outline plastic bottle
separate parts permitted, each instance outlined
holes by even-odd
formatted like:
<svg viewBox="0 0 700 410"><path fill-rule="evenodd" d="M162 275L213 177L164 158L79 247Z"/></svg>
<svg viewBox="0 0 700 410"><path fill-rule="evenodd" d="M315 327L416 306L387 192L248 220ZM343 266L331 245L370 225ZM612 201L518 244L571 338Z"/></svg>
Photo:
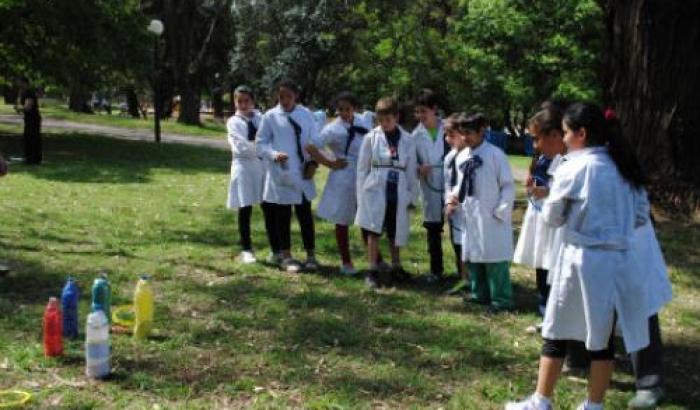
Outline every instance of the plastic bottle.
<svg viewBox="0 0 700 410"><path fill-rule="evenodd" d="M141 276L137 284L134 296L134 310L135 314L134 329L134 337L137 339L143 339L147 338L151 331L153 326L154 306L154 296L152 288L149 281L149 277L145 275Z"/></svg>
<svg viewBox="0 0 700 410"><path fill-rule="evenodd" d="M74 339L78 337L78 313L79 289L76 282L74 281L72 277L69 277L63 289L61 297L63 314L63 336L67 338L72 338Z"/></svg>
<svg viewBox="0 0 700 410"><path fill-rule="evenodd" d="M94 312L102 309L109 324L111 321L111 288L106 273L101 273L99 278L95 279L92 289L92 302L91 311Z"/></svg>
<svg viewBox="0 0 700 410"><path fill-rule="evenodd" d="M62 327L62 317L57 298L51 296L46 308L43 319L43 336L44 352L46 357L55 357L63 355Z"/></svg>
<svg viewBox="0 0 700 410"><path fill-rule="evenodd" d="M88 315L86 322L86 343L85 347L86 361L86 376L93 378L103 378L109 375L111 371L110 360L110 347L109 324L103 310L98 309Z"/></svg>

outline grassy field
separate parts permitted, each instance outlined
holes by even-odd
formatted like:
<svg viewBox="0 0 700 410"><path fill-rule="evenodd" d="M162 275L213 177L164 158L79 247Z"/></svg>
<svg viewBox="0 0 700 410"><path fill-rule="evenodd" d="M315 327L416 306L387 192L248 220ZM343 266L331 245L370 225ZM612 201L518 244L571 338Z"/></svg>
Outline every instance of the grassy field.
<svg viewBox="0 0 700 410"><path fill-rule="evenodd" d="M42 101L41 106L42 117L46 118L107 126L134 129L152 130L154 127L154 121L152 115L147 119L137 119L126 116L120 116L116 107L111 116L101 112L93 114L78 113L69 110L65 105L50 101ZM174 119L170 119L161 121L162 132L168 133L207 137L224 137L226 132L225 123L208 118L203 118L201 126L195 126L180 124ZM0 114L5 114L14 113L13 107L9 105L0 104Z"/></svg>
<svg viewBox="0 0 700 410"><path fill-rule="evenodd" d="M35 408L129 408L133 409L196 408L299 408L322 409L369 408L499 409L504 401L529 394L534 388L540 339L523 331L536 321L534 273L516 266L512 268L518 312L493 316L480 306L465 305L460 298L444 295L449 283L438 287L420 283L373 293L366 291L362 279L336 276L337 259L331 225L318 221L318 256L326 267L316 274L289 275L263 264L242 267L234 259L238 251L234 215L224 208L228 178L229 153L201 148L132 142L73 134L49 134L45 141L45 164L35 168L13 163L10 175L0 180L0 259L12 265L12 274L0 281L0 390L17 388L32 391ZM116 305L129 303L138 275L152 274L157 295L157 324L154 336L144 343L121 334L113 335L112 365L115 375L105 382L85 379L81 341L68 343L65 358L44 359L41 344L41 316L48 297L58 294L67 275L76 276L82 288L81 319L87 314L90 284L100 269L109 272ZM700 230L697 224L659 217L659 232L671 270L676 299L661 315L666 346L668 402L663 409L697 408L700 356ZM403 252L405 267L412 272L425 272L428 266L423 230L417 217L413 217L411 245ZM622 409L634 390L628 362L622 356L606 408ZM566 379L557 388L558 409L573 408L585 395L585 385ZM0 153L19 155L18 127L0 126ZM259 257L267 256L261 213L255 209L253 235ZM354 228L352 253L359 267L365 266L359 233ZM294 251L301 256L297 223L293 224ZM446 266L452 266L452 254L445 242ZM519 200L515 218L519 221L525 201Z"/></svg>

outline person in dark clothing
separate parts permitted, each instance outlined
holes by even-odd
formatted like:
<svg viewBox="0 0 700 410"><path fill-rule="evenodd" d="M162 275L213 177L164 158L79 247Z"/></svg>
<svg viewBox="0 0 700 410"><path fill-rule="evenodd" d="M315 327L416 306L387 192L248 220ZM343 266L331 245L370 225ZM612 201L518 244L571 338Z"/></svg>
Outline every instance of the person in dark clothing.
<svg viewBox="0 0 700 410"><path fill-rule="evenodd" d="M42 150L41 125L41 117L39 109L38 99L36 91L30 87L30 83L27 77L21 77L17 82L19 90L19 103L16 110L24 114L24 131L23 135L24 155L27 164L41 164L43 155Z"/></svg>

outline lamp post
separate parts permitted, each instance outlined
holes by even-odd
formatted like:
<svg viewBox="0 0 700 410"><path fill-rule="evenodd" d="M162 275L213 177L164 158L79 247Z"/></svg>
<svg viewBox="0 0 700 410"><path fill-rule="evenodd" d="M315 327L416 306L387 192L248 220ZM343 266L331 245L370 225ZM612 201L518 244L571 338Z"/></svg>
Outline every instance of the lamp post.
<svg viewBox="0 0 700 410"><path fill-rule="evenodd" d="M161 113L161 102L159 82L159 47L160 37L164 30L163 22L157 19L152 19L146 29L155 36L154 51L154 71L155 71L153 83L153 100L155 124L155 141L160 144L161 141L161 129L160 125Z"/></svg>

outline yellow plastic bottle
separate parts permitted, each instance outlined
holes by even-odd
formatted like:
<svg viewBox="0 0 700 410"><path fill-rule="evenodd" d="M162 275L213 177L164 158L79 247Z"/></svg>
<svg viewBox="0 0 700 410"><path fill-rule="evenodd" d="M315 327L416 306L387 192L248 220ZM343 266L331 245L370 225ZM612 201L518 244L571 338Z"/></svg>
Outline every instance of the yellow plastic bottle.
<svg viewBox="0 0 700 410"><path fill-rule="evenodd" d="M154 307L154 296L152 288L149 281L149 277L145 275L141 276L137 284L134 296L134 311L135 315L134 326L134 337L137 339L144 339L148 337L153 327Z"/></svg>

